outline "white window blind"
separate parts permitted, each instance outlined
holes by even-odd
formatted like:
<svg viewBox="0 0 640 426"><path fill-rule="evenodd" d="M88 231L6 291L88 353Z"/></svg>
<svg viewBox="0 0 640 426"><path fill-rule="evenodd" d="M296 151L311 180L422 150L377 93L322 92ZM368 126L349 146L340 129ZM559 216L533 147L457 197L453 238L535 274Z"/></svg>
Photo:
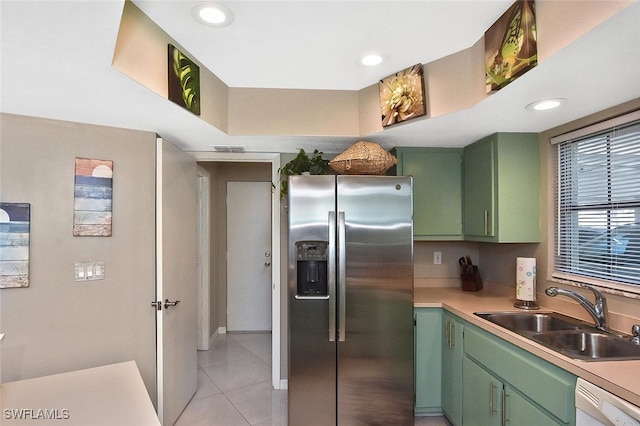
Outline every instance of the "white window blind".
<svg viewBox="0 0 640 426"><path fill-rule="evenodd" d="M640 120L636 120L603 130L601 124L595 133L579 135L557 144L557 211L555 241L555 275L578 280L582 277L640 286Z"/></svg>

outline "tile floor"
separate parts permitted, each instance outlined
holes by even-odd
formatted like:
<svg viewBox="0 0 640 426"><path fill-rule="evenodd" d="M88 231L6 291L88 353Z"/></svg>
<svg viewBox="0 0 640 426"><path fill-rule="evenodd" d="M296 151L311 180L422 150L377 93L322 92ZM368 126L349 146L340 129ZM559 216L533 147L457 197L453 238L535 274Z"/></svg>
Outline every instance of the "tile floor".
<svg viewBox="0 0 640 426"><path fill-rule="evenodd" d="M229 333L217 337L209 351L198 351L198 390L177 421L175 426L233 426L262 425L287 426L287 390L273 390L271 386L271 335L267 333ZM444 417L416 417L415 426L451 426Z"/></svg>

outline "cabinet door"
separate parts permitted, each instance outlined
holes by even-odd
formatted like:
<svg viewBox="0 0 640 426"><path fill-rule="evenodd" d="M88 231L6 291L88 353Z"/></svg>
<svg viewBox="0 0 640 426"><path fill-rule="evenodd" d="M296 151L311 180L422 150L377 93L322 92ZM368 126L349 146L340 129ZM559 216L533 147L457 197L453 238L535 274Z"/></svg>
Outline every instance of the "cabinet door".
<svg viewBox="0 0 640 426"><path fill-rule="evenodd" d="M416 335L415 374L416 396L415 407L417 412L437 412L441 410L441 346L442 324L442 310L438 308L422 308L416 310Z"/></svg>
<svg viewBox="0 0 640 426"><path fill-rule="evenodd" d="M464 148L464 235L466 240L507 243L530 242L538 242L540 238L540 164L538 135L531 133L496 133Z"/></svg>
<svg viewBox="0 0 640 426"><path fill-rule="evenodd" d="M495 226L495 138L487 138L464 148L464 236L481 237L494 237Z"/></svg>
<svg viewBox="0 0 640 426"><path fill-rule="evenodd" d="M442 408L444 413L455 426L462 426L462 396L463 390L462 373L463 369L462 365L463 355L463 324L457 321L453 318L445 313L443 317L443 326L442 361Z"/></svg>
<svg viewBox="0 0 640 426"><path fill-rule="evenodd" d="M424 148L396 148L396 154L398 158L397 175L413 176L414 198L414 240L462 240L462 149Z"/></svg>
<svg viewBox="0 0 640 426"><path fill-rule="evenodd" d="M506 384L504 392L504 399L505 411L504 416L505 420L505 424L514 425L521 425L534 424L537 426L556 426L564 424L556 421L543 411L539 409L527 399L517 392L510 386Z"/></svg>
<svg viewBox="0 0 640 426"><path fill-rule="evenodd" d="M498 426L502 424L502 395L503 383L468 357L464 357L463 362L463 386L464 390L463 407L463 412L464 426ZM531 424L526 422L524 423L511 423L514 424Z"/></svg>

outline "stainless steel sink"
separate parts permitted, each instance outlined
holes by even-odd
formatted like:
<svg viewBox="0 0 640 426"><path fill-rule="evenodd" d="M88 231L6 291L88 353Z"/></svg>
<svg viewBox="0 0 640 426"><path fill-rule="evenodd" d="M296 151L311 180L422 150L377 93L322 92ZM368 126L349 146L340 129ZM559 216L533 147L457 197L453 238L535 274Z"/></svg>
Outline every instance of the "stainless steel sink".
<svg viewBox="0 0 640 426"><path fill-rule="evenodd" d="M540 332L562 330L576 330L581 324L574 319L557 313L502 312L493 312L491 313L475 313L476 315L496 324L513 331Z"/></svg>
<svg viewBox="0 0 640 426"><path fill-rule="evenodd" d="M640 359L640 345L631 343L628 336L606 333L583 321L553 312L475 312L478 316L565 355L572 358L588 361L631 360Z"/></svg>
<svg viewBox="0 0 640 426"><path fill-rule="evenodd" d="M636 359L640 359L640 345L631 343L627 340L612 335L595 332L575 330L577 331L570 331L538 333L532 336L534 340L552 349L554 349L571 357L586 360L600 360L607 359L611 360Z"/></svg>

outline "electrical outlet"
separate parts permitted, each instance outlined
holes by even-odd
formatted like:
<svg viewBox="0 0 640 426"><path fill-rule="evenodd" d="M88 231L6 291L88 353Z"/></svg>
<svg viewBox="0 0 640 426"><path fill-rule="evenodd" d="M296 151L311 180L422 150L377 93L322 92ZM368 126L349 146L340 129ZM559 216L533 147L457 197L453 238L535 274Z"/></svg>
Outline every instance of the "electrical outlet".
<svg viewBox="0 0 640 426"><path fill-rule="evenodd" d="M439 251L435 251L434 254L433 262L435 265L439 265L442 264L442 253Z"/></svg>

